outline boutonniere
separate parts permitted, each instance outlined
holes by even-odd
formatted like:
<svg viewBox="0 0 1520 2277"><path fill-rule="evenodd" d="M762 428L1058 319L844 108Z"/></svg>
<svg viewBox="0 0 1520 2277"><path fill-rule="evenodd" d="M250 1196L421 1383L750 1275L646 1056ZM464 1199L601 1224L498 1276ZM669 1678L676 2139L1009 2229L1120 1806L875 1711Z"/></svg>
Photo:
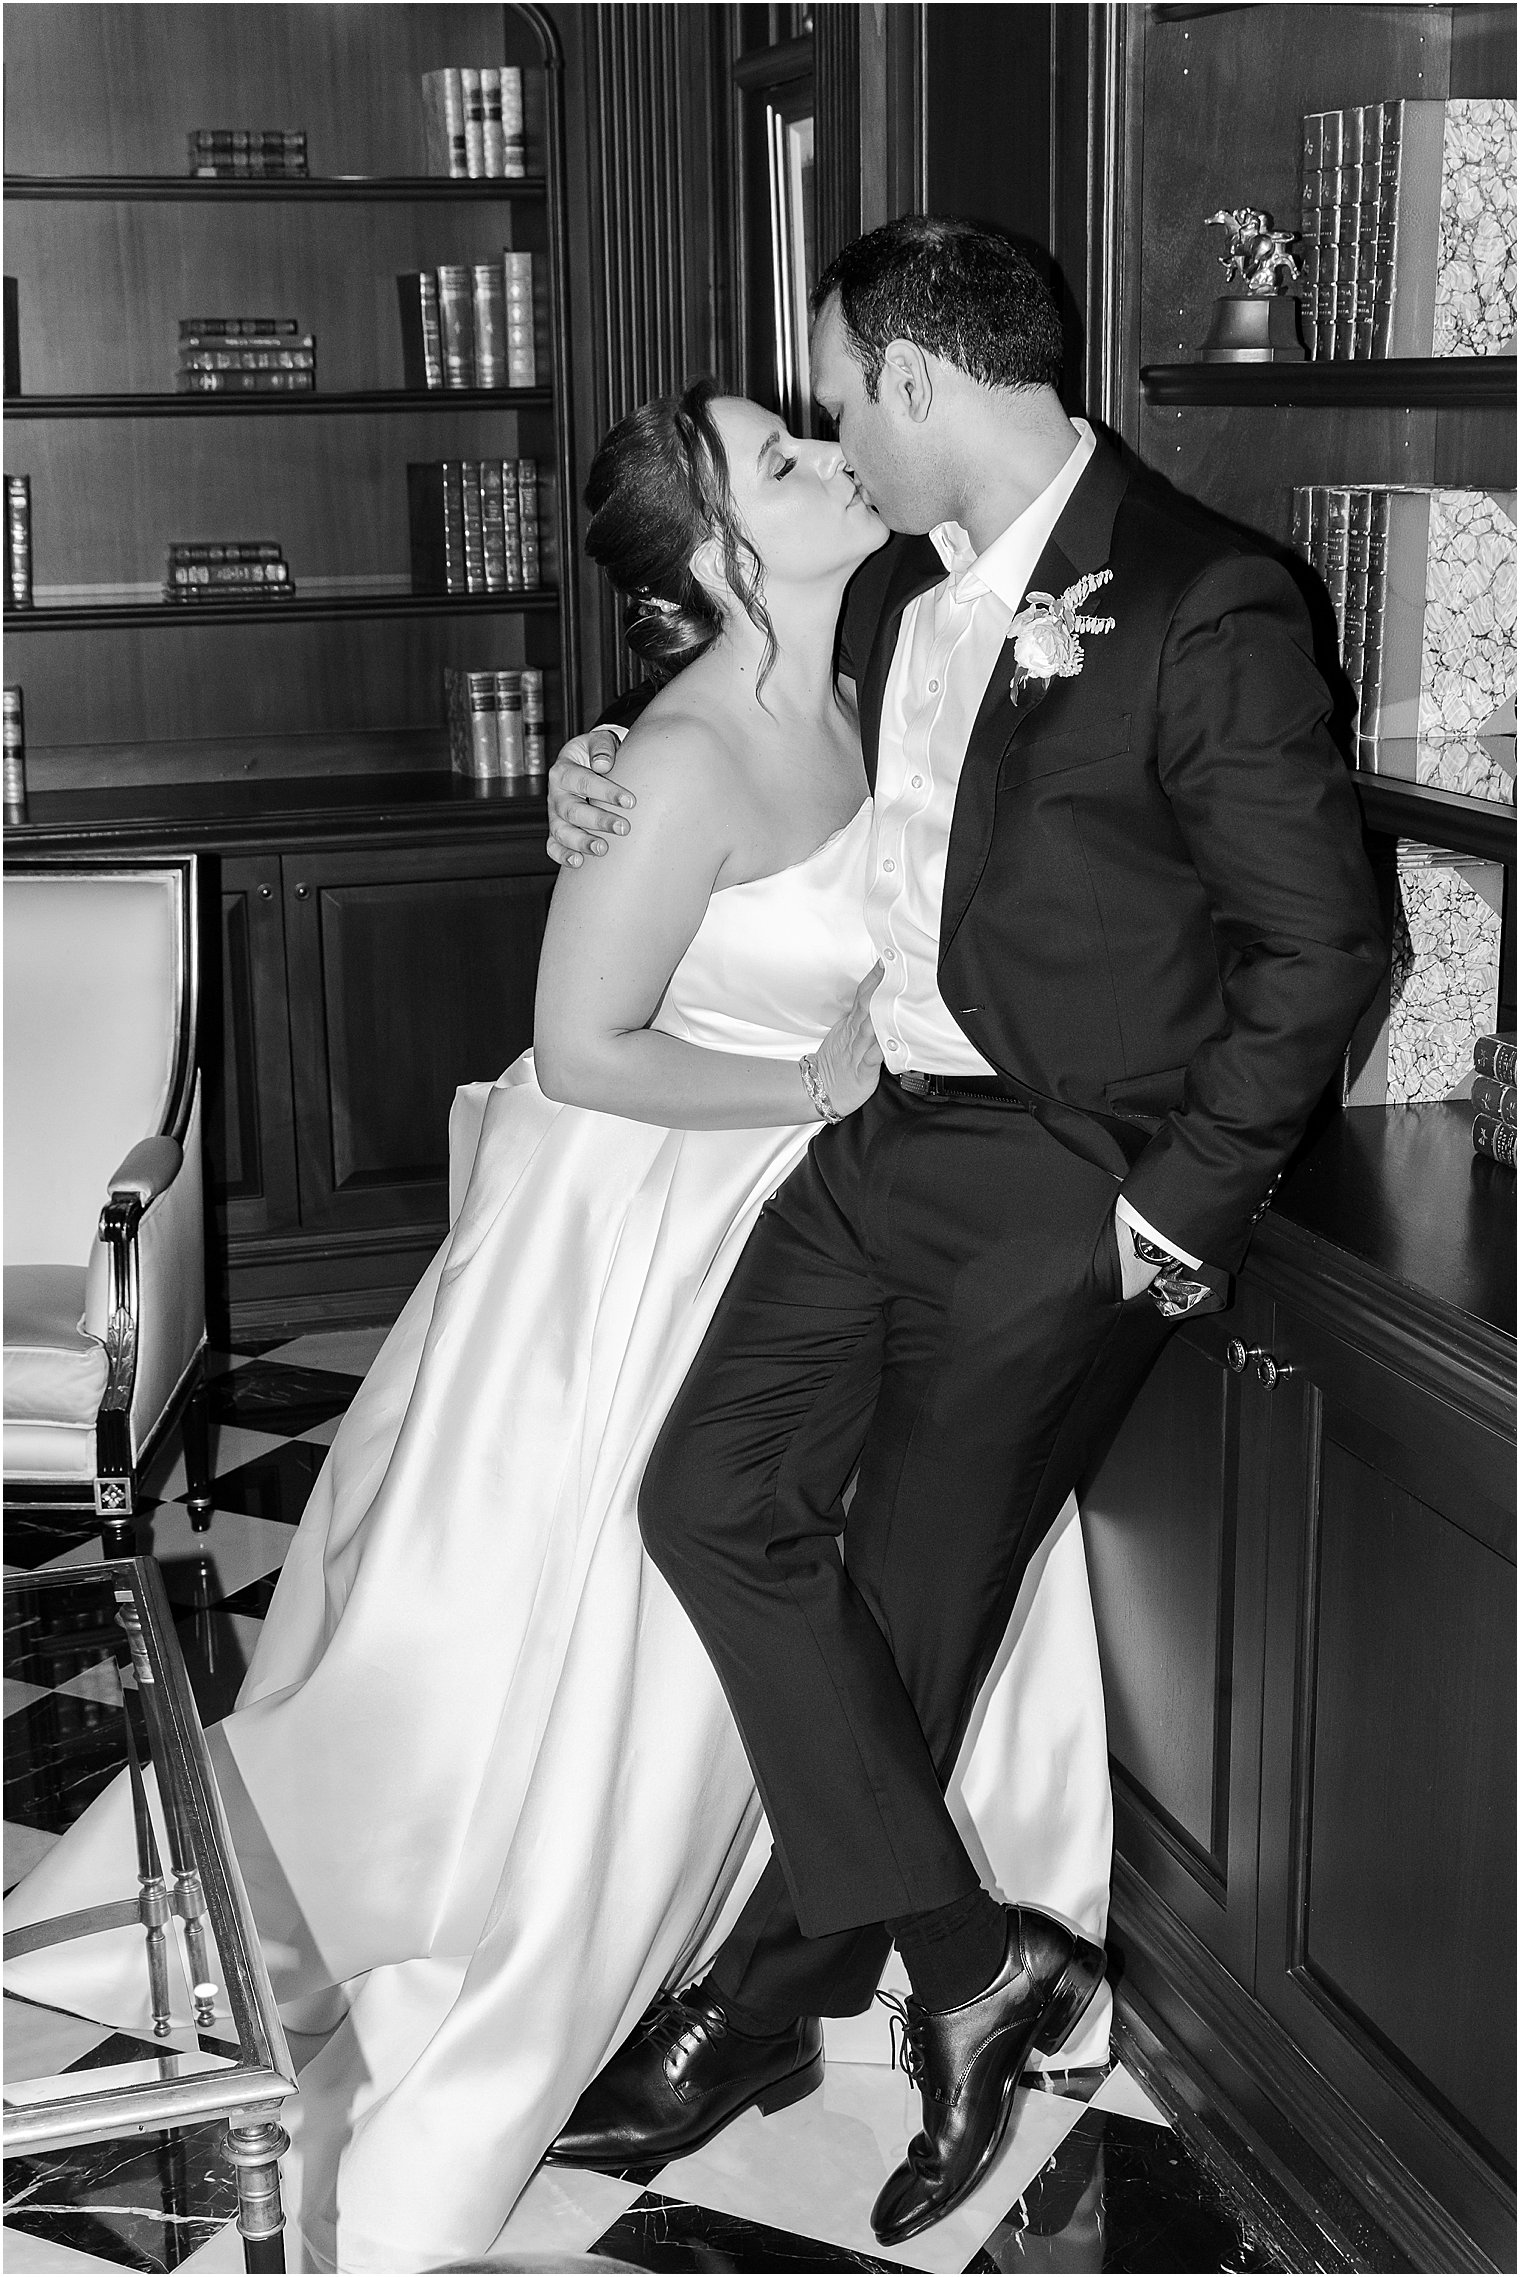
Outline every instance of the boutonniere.
<svg viewBox="0 0 1520 2277"><path fill-rule="evenodd" d="M1040 591L1029 594L1013 620L1007 637L1014 643L1015 670L1009 691L1016 704L1032 680L1047 684L1053 678L1076 678L1084 665L1084 653L1081 636L1101 635L1114 629L1115 618L1081 614L1083 603L1112 577L1111 569L1106 568L1083 577L1058 597Z"/></svg>

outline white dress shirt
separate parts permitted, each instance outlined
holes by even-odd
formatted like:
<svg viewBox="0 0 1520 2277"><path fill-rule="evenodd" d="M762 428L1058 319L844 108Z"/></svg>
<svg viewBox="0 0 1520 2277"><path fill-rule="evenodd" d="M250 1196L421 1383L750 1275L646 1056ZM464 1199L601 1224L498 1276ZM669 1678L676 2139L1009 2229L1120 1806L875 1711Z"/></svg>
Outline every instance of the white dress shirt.
<svg viewBox="0 0 1520 2277"><path fill-rule="evenodd" d="M866 921L884 970L871 1006L886 1069L971 1077L997 1073L954 1021L940 993L937 978L944 883L955 800L969 740L988 683L996 672L1013 677L1009 630L1042 553L1096 446L1091 427L1077 419L1078 443L1049 485L978 557L959 524L943 522L928 534L950 574L904 610L884 694L879 738ZM1127 1224L1195 1267L1198 1263L1145 1223L1121 1197L1117 1209Z"/></svg>

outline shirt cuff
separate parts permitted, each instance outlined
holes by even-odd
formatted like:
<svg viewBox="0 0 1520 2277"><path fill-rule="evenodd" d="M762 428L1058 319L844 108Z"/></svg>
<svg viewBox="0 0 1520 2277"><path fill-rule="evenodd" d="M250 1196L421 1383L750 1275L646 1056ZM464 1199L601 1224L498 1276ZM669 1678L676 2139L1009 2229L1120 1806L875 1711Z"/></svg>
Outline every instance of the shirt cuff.
<svg viewBox="0 0 1520 2277"><path fill-rule="evenodd" d="M1131 1206L1122 1193L1116 1201L1116 1215L1131 1228L1132 1232L1165 1249L1182 1263L1196 1270L1201 1269L1203 1261L1181 1249L1176 1243L1156 1230Z"/></svg>

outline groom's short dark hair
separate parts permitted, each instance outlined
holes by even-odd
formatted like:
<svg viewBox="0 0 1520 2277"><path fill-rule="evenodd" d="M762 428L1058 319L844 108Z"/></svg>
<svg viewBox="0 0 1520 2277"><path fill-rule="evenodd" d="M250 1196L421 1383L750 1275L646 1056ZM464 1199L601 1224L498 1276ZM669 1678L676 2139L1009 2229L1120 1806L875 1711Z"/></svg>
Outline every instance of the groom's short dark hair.
<svg viewBox="0 0 1520 2277"><path fill-rule="evenodd" d="M863 370L867 399L876 401L887 343L904 337L986 386L1011 388L1060 385L1063 347L1056 301L1027 256L1005 234L959 218L909 215L888 223L848 244L820 277L809 300L814 317L835 294L852 352Z"/></svg>

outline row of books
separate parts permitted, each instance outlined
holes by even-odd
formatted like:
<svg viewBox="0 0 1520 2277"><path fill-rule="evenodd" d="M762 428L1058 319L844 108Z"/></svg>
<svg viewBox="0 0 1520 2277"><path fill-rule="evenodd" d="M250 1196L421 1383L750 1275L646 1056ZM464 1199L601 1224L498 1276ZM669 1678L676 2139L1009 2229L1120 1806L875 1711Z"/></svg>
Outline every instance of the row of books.
<svg viewBox="0 0 1520 2277"><path fill-rule="evenodd" d="M315 389L315 336L300 332L296 318L190 318L181 320L176 388L180 392L289 392Z"/></svg>
<svg viewBox="0 0 1520 2277"><path fill-rule="evenodd" d="M1456 98L1450 101L1394 101L1308 114L1302 120L1302 223L1306 262L1301 317L1305 343L1314 360L1514 354L1516 329L1515 192L1515 101Z"/></svg>
<svg viewBox="0 0 1520 2277"><path fill-rule="evenodd" d="M188 136L189 173L198 178L298 178L307 176L307 135L303 129L193 129Z"/></svg>
<svg viewBox="0 0 1520 2277"><path fill-rule="evenodd" d="M1516 1047L1514 1036L1484 1035L1478 1038L1471 1055L1474 1072L1470 1094L1474 1109L1472 1140L1474 1151L1513 1168L1516 1163L1517 1114Z"/></svg>
<svg viewBox="0 0 1520 2277"><path fill-rule="evenodd" d="M13 608L30 608L33 602L32 578L30 481L27 475L7 474L5 478L7 517L8 571L6 593L7 604Z"/></svg>
<svg viewBox="0 0 1520 2277"><path fill-rule="evenodd" d="M517 66L449 67L424 74L421 81L429 174L459 179L521 179L526 172L522 72Z"/></svg>
<svg viewBox="0 0 1520 2277"><path fill-rule="evenodd" d="M295 588L279 542L242 540L174 542L168 548L164 595L167 602L188 603L252 599L276 601L293 597Z"/></svg>
<svg viewBox="0 0 1520 2277"><path fill-rule="evenodd" d="M1293 492L1293 543L1320 575L1335 611L1343 666L1357 700L1356 736L1359 767L1510 805L1515 799L1516 502L1514 493L1415 487L1308 486Z"/></svg>
<svg viewBox="0 0 1520 2277"><path fill-rule="evenodd" d="M410 462L407 471L413 592L420 593L499 593L536 588L541 583L537 460Z"/></svg>
<svg viewBox="0 0 1520 2277"><path fill-rule="evenodd" d="M1473 1080L1474 1040L1494 1036L1499 1019L1505 878L1504 863L1405 840L1396 848L1396 883L1389 968L1357 1028L1347 1052L1343 1096L1349 1106L1407 1104L1467 1098Z"/></svg>
<svg viewBox="0 0 1520 2277"><path fill-rule="evenodd" d="M24 819L26 803L25 744L22 687L18 684L6 684L0 697L0 747L3 751L3 800L6 821Z"/></svg>
<svg viewBox="0 0 1520 2277"><path fill-rule="evenodd" d="M470 670L444 669L446 711L452 772L479 780L515 780L544 773L547 763L544 718L543 672L537 668Z"/></svg>
<svg viewBox="0 0 1520 2277"><path fill-rule="evenodd" d="M507 250L499 262L453 265L398 276L405 386L412 389L465 388L532 388L537 384L532 253Z"/></svg>

